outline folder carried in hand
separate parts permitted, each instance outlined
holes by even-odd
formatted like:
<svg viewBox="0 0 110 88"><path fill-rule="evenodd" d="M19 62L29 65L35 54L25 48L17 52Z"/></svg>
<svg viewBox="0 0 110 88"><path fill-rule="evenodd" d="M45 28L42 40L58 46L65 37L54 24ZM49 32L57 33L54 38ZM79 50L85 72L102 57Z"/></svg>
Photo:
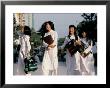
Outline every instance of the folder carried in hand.
<svg viewBox="0 0 110 88"><path fill-rule="evenodd" d="M50 45L54 42L54 41L51 35L49 35L43 38L44 42Z"/></svg>

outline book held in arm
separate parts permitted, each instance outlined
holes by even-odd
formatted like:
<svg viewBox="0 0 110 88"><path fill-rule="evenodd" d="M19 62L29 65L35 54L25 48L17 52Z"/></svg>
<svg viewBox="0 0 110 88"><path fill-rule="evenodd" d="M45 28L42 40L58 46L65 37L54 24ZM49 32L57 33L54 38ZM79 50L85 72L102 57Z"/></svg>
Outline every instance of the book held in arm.
<svg viewBox="0 0 110 88"><path fill-rule="evenodd" d="M48 44L49 45L51 45L54 41L51 35L49 35L43 38L44 42Z"/></svg>

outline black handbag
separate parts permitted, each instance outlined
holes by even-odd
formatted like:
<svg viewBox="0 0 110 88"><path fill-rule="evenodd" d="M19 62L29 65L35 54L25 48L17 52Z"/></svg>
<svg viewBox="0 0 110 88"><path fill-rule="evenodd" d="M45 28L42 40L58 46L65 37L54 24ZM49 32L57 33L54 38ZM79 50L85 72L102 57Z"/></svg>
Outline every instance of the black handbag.
<svg viewBox="0 0 110 88"><path fill-rule="evenodd" d="M27 75L28 73L28 72L37 70L38 69L37 65L37 61L32 57L30 58L25 58L24 60L25 66L24 71Z"/></svg>

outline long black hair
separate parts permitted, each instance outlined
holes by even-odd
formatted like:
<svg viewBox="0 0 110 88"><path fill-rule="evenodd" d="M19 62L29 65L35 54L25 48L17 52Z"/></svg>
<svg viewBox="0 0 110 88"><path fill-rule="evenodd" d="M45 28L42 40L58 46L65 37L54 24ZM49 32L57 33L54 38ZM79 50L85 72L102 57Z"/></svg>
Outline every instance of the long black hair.
<svg viewBox="0 0 110 88"><path fill-rule="evenodd" d="M31 30L29 26L24 26L24 34L27 35L31 36Z"/></svg>
<svg viewBox="0 0 110 88"><path fill-rule="evenodd" d="M85 32L86 34L86 41L91 40L90 36L89 38L89 33L86 29L82 29L84 30L81 30L79 34L80 38L84 38L83 37L82 33Z"/></svg>
<svg viewBox="0 0 110 88"><path fill-rule="evenodd" d="M85 31L86 35L86 42L90 43L88 44L91 45L91 41L94 41L89 37L89 32L86 30L81 30L80 33L80 38L83 38L82 32L83 34ZM93 42L93 43L94 43L95 42Z"/></svg>
<svg viewBox="0 0 110 88"><path fill-rule="evenodd" d="M76 25L69 25L69 29L73 27L74 29L74 31L75 39L78 40L77 29L75 26ZM70 32L68 36L70 39Z"/></svg>
<svg viewBox="0 0 110 88"><path fill-rule="evenodd" d="M45 34L45 33L49 32L46 30L46 25L49 24L52 30L55 30L54 25L55 24L51 21L47 21L43 23L39 31L40 33L41 31L42 40Z"/></svg>

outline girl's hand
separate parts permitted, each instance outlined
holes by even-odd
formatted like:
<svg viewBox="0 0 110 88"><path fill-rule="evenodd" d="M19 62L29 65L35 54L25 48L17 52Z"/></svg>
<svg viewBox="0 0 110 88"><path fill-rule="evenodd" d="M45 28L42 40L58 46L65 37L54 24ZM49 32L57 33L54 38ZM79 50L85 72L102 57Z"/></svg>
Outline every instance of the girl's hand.
<svg viewBox="0 0 110 88"><path fill-rule="evenodd" d="M50 50L50 47L47 47L48 50Z"/></svg>
<svg viewBox="0 0 110 88"><path fill-rule="evenodd" d="M80 55L84 58L85 58L85 54L83 53Z"/></svg>
<svg viewBox="0 0 110 88"><path fill-rule="evenodd" d="M53 44L49 45L47 46L53 48L57 45L51 45Z"/></svg>
<svg viewBox="0 0 110 88"><path fill-rule="evenodd" d="M57 45L52 45L51 48L53 48Z"/></svg>
<svg viewBox="0 0 110 88"><path fill-rule="evenodd" d="M81 45L81 42L76 40L75 45Z"/></svg>

